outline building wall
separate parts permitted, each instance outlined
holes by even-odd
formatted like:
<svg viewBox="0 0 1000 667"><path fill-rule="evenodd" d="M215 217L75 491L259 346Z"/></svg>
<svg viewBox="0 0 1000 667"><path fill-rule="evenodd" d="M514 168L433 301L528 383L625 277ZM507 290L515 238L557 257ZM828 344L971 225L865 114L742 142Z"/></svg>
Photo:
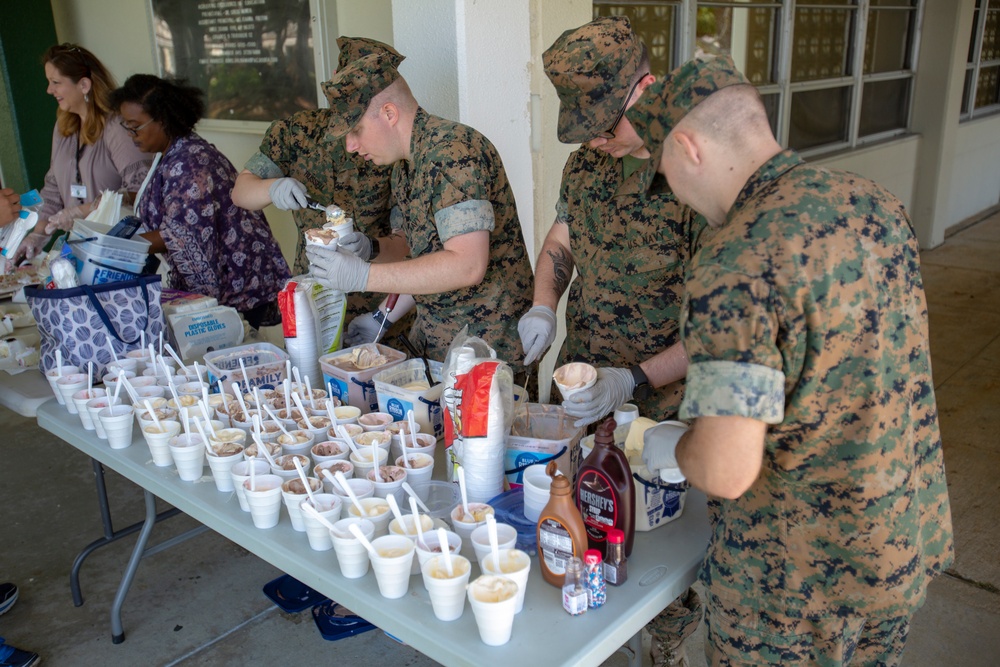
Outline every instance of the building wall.
<svg viewBox="0 0 1000 667"><path fill-rule="evenodd" d="M1000 204L1000 115L962 123L958 129L948 211L949 226Z"/></svg>

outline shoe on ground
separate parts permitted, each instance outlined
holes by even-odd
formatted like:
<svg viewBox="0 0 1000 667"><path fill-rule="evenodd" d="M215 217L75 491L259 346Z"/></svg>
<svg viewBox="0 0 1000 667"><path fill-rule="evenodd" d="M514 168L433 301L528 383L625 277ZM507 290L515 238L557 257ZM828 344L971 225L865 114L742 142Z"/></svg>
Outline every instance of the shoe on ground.
<svg viewBox="0 0 1000 667"><path fill-rule="evenodd" d="M18 589L16 585L12 583L4 583L0 585L0 615L4 614L13 606L17 599L18 595Z"/></svg>
<svg viewBox="0 0 1000 667"><path fill-rule="evenodd" d="M4 639L0 637L0 667L34 667L40 664L41 660L38 654L21 650L6 643Z"/></svg>

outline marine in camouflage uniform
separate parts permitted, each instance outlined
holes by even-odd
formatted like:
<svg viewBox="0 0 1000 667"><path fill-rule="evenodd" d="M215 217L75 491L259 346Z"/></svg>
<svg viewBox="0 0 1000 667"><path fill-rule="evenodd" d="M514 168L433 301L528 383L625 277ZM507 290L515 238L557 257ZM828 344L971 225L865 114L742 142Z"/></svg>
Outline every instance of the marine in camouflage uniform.
<svg viewBox="0 0 1000 667"><path fill-rule="evenodd" d="M442 253L450 240L469 234L487 232L488 256L474 258L485 265L484 277L474 285L427 294L414 294L417 315L410 336L415 347L431 359L443 360L449 345L462 327L468 325L470 335L482 337L496 350L498 358L511 362L522 358L516 330L517 316L530 304L531 271L516 210L515 201L498 152L484 136L470 127L431 115L417 106L391 59L375 53L353 62L323 86L336 119L330 130L336 136L348 135L347 147L352 147L350 131L373 142L363 151L373 159L394 161L391 180L394 203L391 216L392 228L403 235L412 264L398 260L361 266L357 257L311 249L312 272L332 286L369 285L369 272L381 271L387 282L396 277L399 292L413 273L409 268L428 264L416 260L448 257ZM395 83L403 101L392 105L409 128L409 145L399 146L394 126L382 125L382 113L364 117L373 99Z"/></svg>
<svg viewBox="0 0 1000 667"><path fill-rule="evenodd" d="M697 420L690 440L693 450L701 420L740 416L765 425L762 460L755 480L736 499L714 499L709 507L714 533L700 575L708 590L706 651L711 664L898 665L912 613L923 604L929 580L954 560L951 521L929 355L926 302L920 272L918 245L902 203L881 187L859 176L807 164L793 151L782 151L776 146L745 183L717 230L694 257L688 274L682 332L690 363L681 418ZM628 113L658 161L660 144L687 112L719 90L747 82L727 57L685 64ZM685 451L683 439L676 454L683 467Z"/></svg>
<svg viewBox="0 0 1000 667"><path fill-rule="evenodd" d="M537 272L563 273L564 279L536 283L535 300L554 304L562 293L547 287L551 284L563 289L574 266L578 274L568 288L566 337L559 354L559 365L576 360L594 365L630 368L678 343L684 272L696 238L705 221L668 192L646 196L642 178L647 161L630 153L618 158L614 155L628 150L626 121L620 118L621 110L652 81L644 48L625 17L605 17L564 33L543 55L545 70L560 96L559 139L565 143L584 143L569 158L563 171L555 225L567 226L570 259L558 265L565 237L557 228L543 246L542 254L551 253L552 262L538 261ZM653 638L654 664L687 664L680 643L696 629L702 615L698 595L689 590L646 626ZM657 420L676 419L684 385L683 378L653 390L645 399L632 398L642 415ZM619 143L592 141L613 126Z"/></svg>

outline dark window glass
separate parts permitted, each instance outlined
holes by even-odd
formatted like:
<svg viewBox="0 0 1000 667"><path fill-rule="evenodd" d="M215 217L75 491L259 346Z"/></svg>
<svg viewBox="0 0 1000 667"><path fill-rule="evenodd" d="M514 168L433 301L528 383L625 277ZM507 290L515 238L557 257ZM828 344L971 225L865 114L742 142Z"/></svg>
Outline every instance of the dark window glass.
<svg viewBox="0 0 1000 667"><path fill-rule="evenodd" d="M795 92L792 94L789 133L789 147L800 150L822 145L847 141L850 98L851 86L837 88Z"/></svg>
<svg viewBox="0 0 1000 667"><path fill-rule="evenodd" d="M859 138L884 132L906 128L911 78L871 82L866 82L863 87L859 128Z"/></svg>

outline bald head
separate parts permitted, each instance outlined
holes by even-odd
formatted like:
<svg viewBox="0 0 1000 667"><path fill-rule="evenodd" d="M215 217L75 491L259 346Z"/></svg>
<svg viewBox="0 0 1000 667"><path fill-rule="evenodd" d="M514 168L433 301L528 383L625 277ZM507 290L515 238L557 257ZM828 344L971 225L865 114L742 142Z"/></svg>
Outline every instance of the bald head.
<svg viewBox="0 0 1000 667"><path fill-rule="evenodd" d="M375 96L372 100L367 110L367 116L372 117L377 116L386 104L395 105L401 115L412 116L419 106L404 78L399 78Z"/></svg>
<svg viewBox="0 0 1000 667"><path fill-rule="evenodd" d="M726 87L712 94L690 111L678 124L675 130L700 134L737 153L744 154L761 144L771 144L774 140L765 108L759 93L753 85L745 84Z"/></svg>

